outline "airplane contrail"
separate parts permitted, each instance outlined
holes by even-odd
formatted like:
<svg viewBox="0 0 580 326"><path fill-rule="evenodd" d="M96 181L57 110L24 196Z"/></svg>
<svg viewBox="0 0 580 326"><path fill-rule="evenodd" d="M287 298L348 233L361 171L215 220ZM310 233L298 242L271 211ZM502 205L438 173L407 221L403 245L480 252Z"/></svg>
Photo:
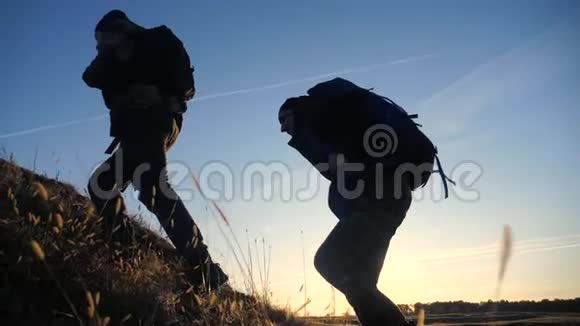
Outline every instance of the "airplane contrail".
<svg viewBox="0 0 580 326"><path fill-rule="evenodd" d="M524 249L540 246L549 245L562 242L568 243L569 242L580 242L580 234L572 234L570 235L563 235L529 239L525 240L517 241L516 244L519 248ZM436 259L455 257L476 255L496 252L499 248L497 243L474 247L456 248L447 251L443 254L437 255Z"/></svg>
<svg viewBox="0 0 580 326"><path fill-rule="evenodd" d="M518 241L514 243L513 254L519 254L536 253L571 248L580 247L580 234L566 235L561 236L540 238ZM500 245L495 244L478 247L466 248L462 248L448 251L441 254L425 254L423 261L437 263L451 263L488 258L496 257L501 250Z"/></svg>
<svg viewBox="0 0 580 326"><path fill-rule="evenodd" d="M98 120L106 118L109 115L103 114L105 115L99 115L84 119L74 120L56 124L47 125L35 128L18 131L1 135L0 134L0 139L18 136L34 133L47 130L61 128L69 126Z"/></svg>
<svg viewBox="0 0 580 326"><path fill-rule="evenodd" d="M326 78L342 75L378 70L390 66L426 60L438 56L435 54L425 54L397 59L386 62L363 66L355 67L327 73L295 79L277 83L230 91L216 93L194 98L191 102L197 102L224 97L227 97L241 94L254 93L301 83L320 80ZM39 127L17 131L0 135L0 139L2 139L30 134L53 129L57 129L84 123L103 119L107 117L107 113L100 115L83 119L73 120L61 123L47 125Z"/></svg>
<svg viewBox="0 0 580 326"><path fill-rule="evenodd" d="M415 56L392 60L387 62L345 69L327 73L295 79L283 82L265 85L249 88L213 94L199 97L192 101L200 101L222 97L263 91L282 87L312 81L316 81L322 79L341 75L364 72L377 70L383 68L393 65L397 65L412 62L420 61L435 57L435 54L427 54L425 55Z"/></svg>

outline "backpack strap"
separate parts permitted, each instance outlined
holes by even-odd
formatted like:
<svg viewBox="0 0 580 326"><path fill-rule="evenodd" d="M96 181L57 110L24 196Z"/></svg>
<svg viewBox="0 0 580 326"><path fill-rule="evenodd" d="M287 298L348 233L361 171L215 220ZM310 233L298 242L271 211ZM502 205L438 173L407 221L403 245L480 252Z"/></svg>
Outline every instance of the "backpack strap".
<svg viewBox="0 0 580 326"><path fill-rule="evenodd" d="M411 121L412 119L413 124L418 127L422 127L424 126L414 121L414 119L417 119L418 118L418 114L407 114L407 119L408 117Z"/></svg>
<svg viewBox="0 0 580 326"><path fill-rule="evenodd" d="M444 172L439 158L437 154L437 149L435 149L435 157L437 165L437 170L432 171L434 172L438 172L442 178L444 189L445 194L445 198L448 198L448 186L447 182L449 182L454 185L456 185L455 181L454 181L447 176Z"/></svg>
<svg viewBox="0 0 580 326"><path fill-rule="evenodd" d="M120 143L120 139L119 137L115 137L107 148L104 153L107 154L112 154L116 149Z"/></svg>
<svg viewBox="0 0 580 326"><path fill-rule="evenodd" d="M437 170L432 171L439 173L442 179L445 193L445 198L448 198L448 182L456 186L456 183L445 174L439 158L437 154L438 154L437 148L435 148L435 158L437 165ZM381 98L394 106L398 109L404 114L411 120L417 119L419 114L409 114L401 107L389 98L385 96L380 96ZM418 127L422 127L422 125L414 121L411 121ZM371 91L371 89L367 91Z"/></svg>

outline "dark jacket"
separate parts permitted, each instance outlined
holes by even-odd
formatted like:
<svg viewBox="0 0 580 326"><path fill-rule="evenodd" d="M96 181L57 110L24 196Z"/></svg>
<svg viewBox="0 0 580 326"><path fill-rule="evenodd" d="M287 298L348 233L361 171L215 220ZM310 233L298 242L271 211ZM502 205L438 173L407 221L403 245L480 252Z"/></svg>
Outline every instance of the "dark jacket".
<svg viewBox="0 0 580 326"><path fill-rule="evenodd" d="M135 109L131 107L131 99L126 96L131 85L139 83L157 86L165 100L171 96L183 100L186 92L181 85L191 85L194 90L192 70L183 69L184 66L190 67L188 57L181 43L167 27L161 26L156 28L144 30L136 33L130 37L130 56L126 63L121 61L114 52L102 53L97 56L83 74L83 79L88 86L101 90L106 105L110 112L110 136L117 137L146 133L159 132L163 133L171 131L175 119L180 129L182 121L181 114L170 112L164 104L146 109ZM182 102L181 113L186 111L185 99Z"/></svg>
<svg viewBox="0 0 580 326"><path fill-rule="evenodd" d="M362 195L372 199L378 187L392 186L386 182L394 172L393 162L388 159L373 157L367 153L365 134L369 127L383 122L381 115L367 110L369 106L365 105L366 94L350 94L350 96L334 99L330 102L325 102L318 98L307 96L298 98L296 103L291 104L294 115L295 133L288 145L294 148L314 166L325 163L328 167L330 154L343 155L345 162L359 164L361 171L352 171L350 165L347 171L339 171L319 170L331 183L329 194L329 203L333 211L337 214L338 206L345 205L351 200L343 198L338 188L343 187L350 192L357 188L359 182L364 182L364 189ZM380 176L377 180L377 166L380 162L383 168Z"/></svg>
<svg viewBox="0 0 580 326"><path fill-rule="evenodd" d="M334 150L329 144L322 142L309 128L298 128L295 134L289 142L288 145L294 148L314 166L315 166L322 175L331 182L335 180L335 177L330 169L329 163L329 159Z"/></svg>

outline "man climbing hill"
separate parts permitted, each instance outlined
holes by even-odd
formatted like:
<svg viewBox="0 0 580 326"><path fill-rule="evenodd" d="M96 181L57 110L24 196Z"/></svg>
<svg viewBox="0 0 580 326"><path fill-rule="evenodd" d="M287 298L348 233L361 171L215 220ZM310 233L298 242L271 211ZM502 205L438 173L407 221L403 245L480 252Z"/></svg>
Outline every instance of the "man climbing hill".
<svg viewBox="0 0 580 326"><path fill-rule="evenodd" d="M122 240L126 232L127 213L121 194L131 183L139 192L139 200L156 215L175 247L191 265L191 275L193 283L208 290L214 289L227 282L228 278L219 265L213 262L204 243L200 232L183 203L168 182L166 167L166 153L175 142L182 126L182 115L187 109L186 102L192 98L195 92L193 72L188 55L179 39L165 26L147 29L131 22L123 11L113 10L105 15L96 25L97 56L84 72L83 79L89 87L100 89L110 114L110 134L114 139L105 153L112 155L90 176L88 188L91 199L104 217L107 234L114 239Z"/></svg>
<svg viewBox="0 0 580 326"><path fill-rule="evenodd" d="M377 288L378 280L391 239L404 219L412 201L411 191L426 184L433 170L433 165L436 158L436 149L413 121L416 116L407 114L403 109L390 100L340 78L318 84L308 91L308 95L287 99L281 107L278 116L282 131L292 135L289 145L297 150L331 182L328 201L331 211L338 217L339 221L315 254L314 264L319 273L336 288L343 292L364 326L410 325L398 307Z"/></svg>

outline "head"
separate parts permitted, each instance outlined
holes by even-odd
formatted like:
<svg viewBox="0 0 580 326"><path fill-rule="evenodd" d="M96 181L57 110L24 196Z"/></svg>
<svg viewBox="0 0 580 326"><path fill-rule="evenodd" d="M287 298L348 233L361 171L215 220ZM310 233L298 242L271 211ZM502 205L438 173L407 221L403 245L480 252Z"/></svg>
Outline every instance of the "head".
<svg viewBox="0 0 580 326"><path fill-rule="evenodd" d="M286 109L284 110L280 110L279 113L279 121L281 125L281 132L285 132L291 135L293 134L294 130L294 114L292 110L290 109Z"/></svg>
<svg viewBox="0 0 580 326"><path fill-rule="evenodd" d="M133 34L143 29L142 27L130 21L126 14L119 10L112 10L103 16L97 24L95 28L95 36L97 43L97 48L99 51L111 49L126 41Z"/></svg>
<svg viewBox="0 0 580 326"><path fill-rule="evenodd" d="M285 132L293 136L294 131L296 127L295 119L295 115L297 108L302 107L308 104L309 96L302 96L296 97L288 98L283 104L280 108L278 118L281 125L281 132Z"/></svg>

